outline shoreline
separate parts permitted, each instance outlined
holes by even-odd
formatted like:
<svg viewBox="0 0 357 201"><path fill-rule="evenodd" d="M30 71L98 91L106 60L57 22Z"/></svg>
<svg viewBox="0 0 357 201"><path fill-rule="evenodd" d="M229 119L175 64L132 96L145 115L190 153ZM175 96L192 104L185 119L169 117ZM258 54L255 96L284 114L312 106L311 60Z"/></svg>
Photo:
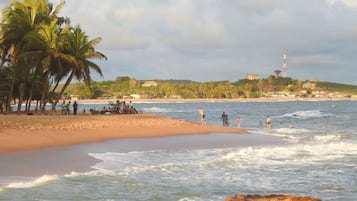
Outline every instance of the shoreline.
<svg viewBox="0 0 357 201"><path fill-rule="evenodd" d="M212 99L207 98L203 99L195 99L173 98L164 98L142 99L133 99L135 98L119 99L111 98L109 99L73 99L70 101L74 101L74 100L78 101L82 103L101 103L116 102L117 100L124 101L131 101L139 103L144 102L162 103L167 102L171 103L178 102L182 102L186 103L193 102L274 102L295 101L357 101L357 98L248 98L226 99L216 99L212 98Z"/></svg>
<svg viewBox="0 0 357 201"><path fill-rule="evenodd" d="M97 170L94 166L103 161L90 155L92 153L116 153L145 152L155 150L171 150L214 149L219 149L233 147L265 146L286 145L289 143L278 137L274 136L264 136L254 133L247 135L236 134L238 135L219 133L211 133L206 135L198 134L186 135L166 136L146 138L136 138L116 139L99 142L52 147L40 149L28 150L11 153L0 154L0 186L5 183L4 178L8 181L14 182L11 177L30 177L33 179L48 175L53 175L60 176L69 175L73 173L84 173Z"/></svg>
<svg viewBox="0 0 357 201"><path fill-rule="evenodd" d="M193 122L185 121L157 115L149 114L121 115L72 115L68 116L58 115L39 115L9 114L7 115L0 115L0 147L0 154L9 153L20 151L63 146L98 142L102 142L107 140L129 138L141 138L182 135L217 133L230 133L241 134L248 133L248 130L241 128L225 127L214 125L203 125Z"/></svg>

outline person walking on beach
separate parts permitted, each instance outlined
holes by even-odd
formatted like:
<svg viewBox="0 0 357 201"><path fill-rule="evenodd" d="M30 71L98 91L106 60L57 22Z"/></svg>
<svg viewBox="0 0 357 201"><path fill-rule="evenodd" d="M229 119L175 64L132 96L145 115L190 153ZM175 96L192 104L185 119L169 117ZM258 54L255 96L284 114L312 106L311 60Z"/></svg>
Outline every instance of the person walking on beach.
<svg viewBox="0 0 357 201"><path fill-rule="evenodd" d="M237 127L240 128L241 126L241 120L239 114L237 117Z"/></svg>
<svg viewBox="0 0 357 201"><path fill-rule="evenodd" d="M200 117L200 121L202 125L205 124L205 114L204 110L200 107L198 110Z"/></svg>
<svg viewBox="0 0 357 201"><path fill-rule="evenodd" d="M66 115L69 115L70 113L70 107L71 101L70 101L65 105Z"/></svg>
<svg viewBox="0 0 357 201"><path fill-rule="evenodd" d="M61 114L64 115L66 111L65 110L65 104L66 106L65 101L64 99L60 106L61 108Z"/></svg>
<svg viewBox="0 0 357 201"><path fill-rule="evenodd" d="M73 105L73 109L74 115L77 115L78 105L77 101L74 101Z"/></svg>

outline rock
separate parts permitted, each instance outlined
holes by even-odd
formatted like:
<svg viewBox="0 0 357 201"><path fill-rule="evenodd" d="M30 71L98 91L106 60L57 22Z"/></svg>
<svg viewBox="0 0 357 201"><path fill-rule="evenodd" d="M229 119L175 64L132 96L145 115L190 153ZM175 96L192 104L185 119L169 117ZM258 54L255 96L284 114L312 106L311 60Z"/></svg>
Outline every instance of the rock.
<svg viewBox="0 0 357 201"><path fill-rule="evenodd" d="M226 198L225 201L322 201L319 199L307 197L302 197L291 195L269 195L265 196L257 195L237 195L235 196Z"/></svg>

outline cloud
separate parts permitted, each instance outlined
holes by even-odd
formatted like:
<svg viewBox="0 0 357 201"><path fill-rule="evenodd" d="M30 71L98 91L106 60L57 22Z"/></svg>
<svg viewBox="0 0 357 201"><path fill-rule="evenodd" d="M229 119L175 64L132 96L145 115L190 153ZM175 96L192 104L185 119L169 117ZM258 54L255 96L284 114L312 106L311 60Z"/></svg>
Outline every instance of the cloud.
<svg viewBox="0 0 357 201"><path fill-rule="evenodd" d="M338 3L342 3L349 6L354 7L356 7L357 5L357 1L353 0L329 0L328 2L332 4Z"/></svg>
<svg viewBox="0 0 357 201"><path fill-rule="evenodd" d="M357 84L357 80L349 75L356 74L357 61L354 55L357 51L357 20L357 10L356 1L350 0L272 0L268 1L254 0L143 0L104 0L100 1L90 0L66 0L66 4L61 14L70 17L73 24L80 24L86 32L92 38L100 36L104 39L97 48L110 58L105 62L99 61L104 73L104 79L113 79L120 75L126 75L140 79L151 79L155 78L170 79L191 79L199 81L216 80L229 80L234 81L242 78L248 73L257 73L261 78L273 74L275 69L282 67L282 51L285 47L288 51L288 75L297 79L324 79L340 82Z"/></svg>

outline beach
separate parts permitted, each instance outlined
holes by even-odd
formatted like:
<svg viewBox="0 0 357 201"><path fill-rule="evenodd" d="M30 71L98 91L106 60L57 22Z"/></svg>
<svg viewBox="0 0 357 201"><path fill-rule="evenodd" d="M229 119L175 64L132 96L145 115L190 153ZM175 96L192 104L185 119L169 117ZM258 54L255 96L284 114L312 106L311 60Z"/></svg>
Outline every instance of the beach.
<svg viewBox="0 0 357 201"><path fill-rule="evenodd" d="M20 115L12 114L10 115L0 115L0 142L0 153L7 153L17 151L77 144L90 143L121 138L133 138L154 137L178 135L197 134L204 134L216 132L223 133L247 133L247 130L239 128L228 128L212 125L203 125L196 123L157 115L151 114L121 115L28 115L22 114Z"/></svg>
<svg viewBox="0 0 357 201"><path fill-rule="evenodd" d="M0 157L0 200L49 200L53 201L70 200L163 200L222 201L227 197L239 194L290 194L320 198L324 200L353 200L356 196L356 186L354 180L357 150L356 145L356 101L312 101L248 102L222 101L182 102L134 102L134 106L144 114L132 115L99 115L81 114L77 116L50 115L38 114L31 115L21 114L0 115L1 152ZM79 102L79 111L107 106L107 102L99 103L89 103ZM272 119L271 129L263 128L259 124L268 113ZM205 112L207 125L200 125L198 110L201 106ZM229 115L230 127L222 127L221 112L225 112ZM236 116L240 115L242 129L237 128Z"/></svg>

